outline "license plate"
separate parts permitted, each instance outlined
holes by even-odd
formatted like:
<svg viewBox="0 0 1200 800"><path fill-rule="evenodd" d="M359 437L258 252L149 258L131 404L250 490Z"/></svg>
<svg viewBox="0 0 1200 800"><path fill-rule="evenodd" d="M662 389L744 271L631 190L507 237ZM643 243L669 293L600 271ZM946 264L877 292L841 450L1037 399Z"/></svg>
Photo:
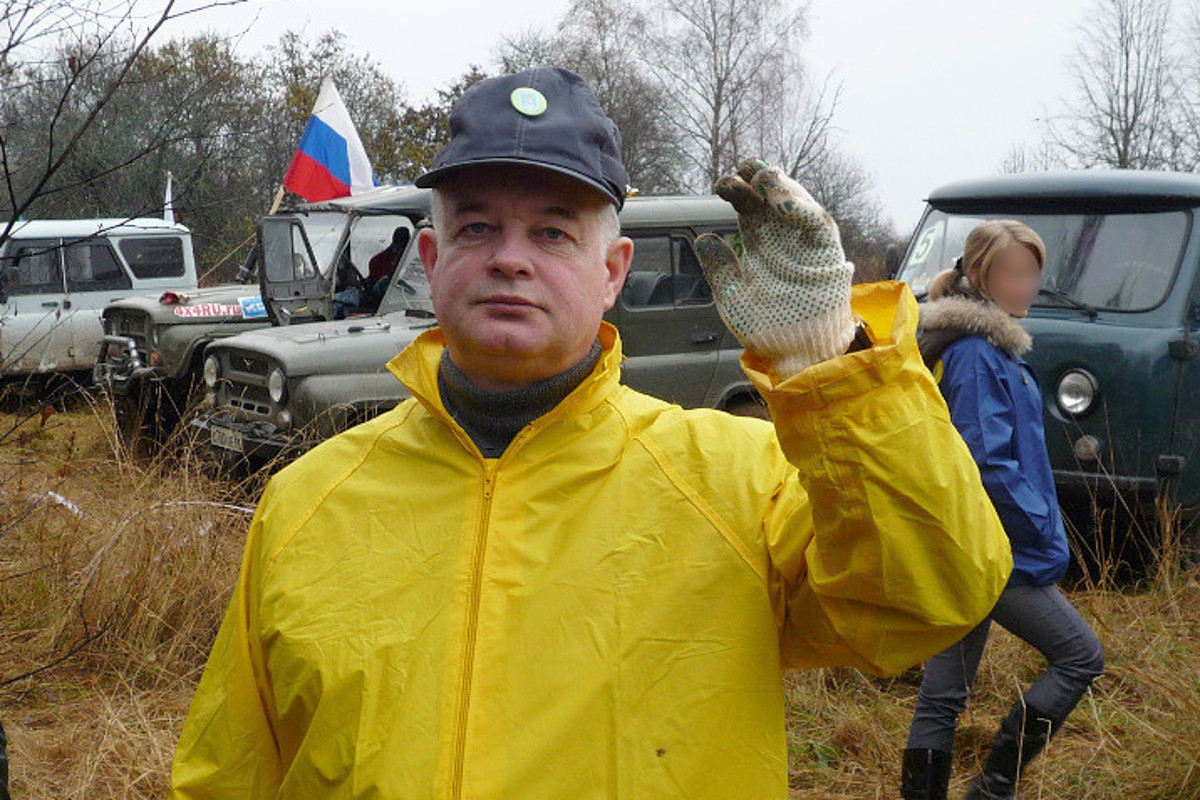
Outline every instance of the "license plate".
<svg viewBox="0 0 1200 800"><path fill-rule="evenodd" d="M239 453L243 451L243 438L241 433L237 431L215 426L210 429L211 444L222 449L234 451Z"/></svg>

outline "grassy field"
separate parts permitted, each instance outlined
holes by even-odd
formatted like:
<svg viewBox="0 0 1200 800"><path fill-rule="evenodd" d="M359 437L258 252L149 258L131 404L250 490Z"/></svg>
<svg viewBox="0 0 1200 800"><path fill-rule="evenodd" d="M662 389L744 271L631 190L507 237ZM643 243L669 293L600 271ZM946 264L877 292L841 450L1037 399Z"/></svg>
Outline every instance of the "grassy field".
<svg viewBox="0 0 1200 800"><path fill-rule="evenodd" d="M0 413L0 717L9 735L13 795L24 798L156 798L164 796L174 745L235 575L257 487L217 482L187 456L151 463L131 461L116 445L105 407L85 400L63 413ZM1194 573L1153 568L1145 580L1117 587L1107 578L1087 580L1070 596L1106 646L1108 669L1025 779L1020 797L1131 800L1200 800L1200 586ZM872 679L850 670L825 670L787 675L792 795L807 799L898 797L898 764L920 677L919 669L890 680ZM957 793L984 757L997 721L1041 668L1038 654L997 628L978 678L975 697L959 728L953 789Z"/></svg>

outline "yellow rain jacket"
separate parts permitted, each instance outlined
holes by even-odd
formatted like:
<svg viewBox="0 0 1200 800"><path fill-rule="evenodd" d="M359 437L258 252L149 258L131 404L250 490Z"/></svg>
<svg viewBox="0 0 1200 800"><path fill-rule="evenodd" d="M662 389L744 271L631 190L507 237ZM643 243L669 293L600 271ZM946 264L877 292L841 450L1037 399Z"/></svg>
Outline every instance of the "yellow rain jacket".
<svg viewBox="0 0 1200 800"><path fill-rule="evenodd" d="M174 798L571 798L785 798L787 769L782 669L847 664L877 674L895 673L959 639L990 611L1011 570L1007 539L915 343L917 305L901 283L857 288L854 307L876 331L876 347L816 365L783 383L774 382L768 366L747 355L742 364L769 402L777 427L711 410L686 411L619 385L620 344L614 328L599 332L604 352L592 374L554 410L527 426L498 459L485 459L441 405L436 376L444 341L437 329L426 333L388 365L415 395L393 410L318 447L272 479L250 530L241 574L179 742L172 778Z"/></svg>

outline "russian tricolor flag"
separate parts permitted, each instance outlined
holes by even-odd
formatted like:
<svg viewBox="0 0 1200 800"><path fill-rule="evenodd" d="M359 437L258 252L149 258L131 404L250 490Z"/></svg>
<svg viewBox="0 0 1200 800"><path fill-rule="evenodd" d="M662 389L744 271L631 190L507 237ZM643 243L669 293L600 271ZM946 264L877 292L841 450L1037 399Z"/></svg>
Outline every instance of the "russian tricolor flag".
<svg viewBox="0 0 1200 800"><path fill-rule="evenodd" d="M283 186L311 203L359 193L373 188L376 184L368 157L344 104L331 78L326 77L323 81L315 106L283 181Z"/></svg>

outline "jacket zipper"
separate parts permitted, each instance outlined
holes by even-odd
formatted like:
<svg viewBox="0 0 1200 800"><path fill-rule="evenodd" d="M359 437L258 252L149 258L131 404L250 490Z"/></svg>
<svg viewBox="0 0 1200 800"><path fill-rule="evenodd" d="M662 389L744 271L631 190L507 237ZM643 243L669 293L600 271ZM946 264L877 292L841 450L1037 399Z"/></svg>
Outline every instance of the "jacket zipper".
<svg viewBox="0 0 1200 800"><path fill-rule="evenodd" d="M453 776L451 786L451 795L454 800L461 799L465 752L465 735L473 670L473 665L484 555L496 474L496 463L484 461L483 502L480 525L472 557L469 594L467 600L463 652L463 664L458 703L454 748Z"/></svg>

